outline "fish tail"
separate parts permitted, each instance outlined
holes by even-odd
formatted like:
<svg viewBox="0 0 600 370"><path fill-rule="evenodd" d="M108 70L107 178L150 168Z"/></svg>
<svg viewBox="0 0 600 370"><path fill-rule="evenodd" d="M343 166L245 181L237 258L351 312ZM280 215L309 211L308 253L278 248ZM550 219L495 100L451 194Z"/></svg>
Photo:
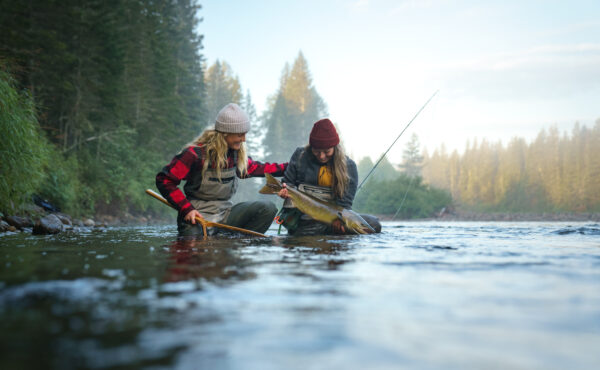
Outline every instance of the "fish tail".
<svg viewBox="0 0 600 370"><path fill-rule="evenodd" d="M280 182L271 175L267 173L265 173L265 177L267 182L265 186L259 190L259 193L264 194L275 194L279 192L282 188L282 186Z"/></svg>

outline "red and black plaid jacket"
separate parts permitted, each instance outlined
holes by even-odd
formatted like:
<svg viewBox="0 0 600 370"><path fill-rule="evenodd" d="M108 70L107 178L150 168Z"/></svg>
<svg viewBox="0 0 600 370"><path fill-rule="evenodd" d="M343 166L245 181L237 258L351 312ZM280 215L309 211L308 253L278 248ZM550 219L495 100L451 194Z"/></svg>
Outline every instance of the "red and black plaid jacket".
<svg viewBox="0 0 600 370"><path fill-rule="evenodd" d="M197 153L194 146L190 146L174 157L171 162L160 171L156 177L156 185L161 194L174 206L178 209L182 217L194 209L192 205L178 186L182 180L188 180L192 168L199 169L203 168L205 158ZM278 163L263 163L255 161L248 157L248 174L244 177L264 177L265 172L276 176L282 176L288 164L289 163L276 164ZM229 150L227 160L227 168L231 168L235 166L233 155L233 151Z"/></svg>

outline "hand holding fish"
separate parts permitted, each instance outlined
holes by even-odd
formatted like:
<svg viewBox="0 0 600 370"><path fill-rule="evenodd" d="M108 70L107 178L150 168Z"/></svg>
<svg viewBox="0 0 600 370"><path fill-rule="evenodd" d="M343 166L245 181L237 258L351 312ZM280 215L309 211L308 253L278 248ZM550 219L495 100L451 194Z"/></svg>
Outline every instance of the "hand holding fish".
<svg viewBox="0 0 600 370"><path fill-rule="evenodd" d="M340 219L337 219L333 221L331 225L334 232L334 233L339 234L345 234L345 232L346 232L342 222Z"/></svg>
<svg viewBox="0 0 600 370"><path fill-rule="evenodd" d="M292 201L293 205L303 213L318 221L331 225L339 222L342 226L338 227L334 226L337 234L338 231L346 232L346 229L356 234L368 234L376 232L360 215L349 209L345 209L333 203L329 203L305 193L293 187L286 187L270 174L266 173L265 177L267 181L265 186L259 192L262 194L275 194L282 196L287 195Z"/></svg>
<svg viewBox="0 0 600 370"><path fill-rule="evenodd" d="M285 199L289 198L289 194L288 192L286 183L282 183L282 189L278 192L278 196L284 199Z"/></svg>

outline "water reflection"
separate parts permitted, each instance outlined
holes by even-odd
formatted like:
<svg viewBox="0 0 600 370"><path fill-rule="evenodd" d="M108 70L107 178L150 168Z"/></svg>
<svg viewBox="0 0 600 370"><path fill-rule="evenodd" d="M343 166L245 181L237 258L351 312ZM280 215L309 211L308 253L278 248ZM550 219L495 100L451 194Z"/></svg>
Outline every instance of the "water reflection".
<svg viewBox="0 0 600 370"><path fill-rule="evenodd" d="M164 278L164 282L176 282L188 280L197 280L202 279L207 281L216 282L232 279L239 280L245 280L255 278L255 274L247 269L249 261L241 256L238 250L246 244L231 237L215 237L206 240L190 238L181 238L166 246L169 254L167 271Z"/></svg>
<svg viewBox="0 0 600 370"><path fill-rule="evenodd" d="M335 270L339 268L343 265L354 260L348 258L348 251L355 248L356 237L352 236L336 236L327 238L322 236L300 236L296 237L277 238L273 241L278 245L293 253L293 257L288 256L288 262L295 262L301 264L309 262L320 264L321 268L329 270Z"/></svg>

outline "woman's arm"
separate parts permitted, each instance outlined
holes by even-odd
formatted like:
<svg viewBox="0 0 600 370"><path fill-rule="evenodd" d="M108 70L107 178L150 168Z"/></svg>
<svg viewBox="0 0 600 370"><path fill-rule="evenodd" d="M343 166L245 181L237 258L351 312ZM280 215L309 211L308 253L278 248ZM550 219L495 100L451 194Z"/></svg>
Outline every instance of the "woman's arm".
<svg viewBox="0 0 600 370"><path fill-rule="evenodd" d="M264 173L268 173L274 176L279 177L283 176L284 172L289 163L263 163L258 161L254 161L251 157L248 157L248 168L247 166L248 173L246 177L264 177Z"/></svg>
<svg viewBox="0 0 600 370"><path fill-rule="evenodd" d="M173 158L172 161L159 172L156 177L156 185L159 191L167 200L171 204L179 211L182 216L185 216L195 208L192 205L185 196L178 186L182 180L186 180L194 164L199 158L193 147L189 147Z"/></svg>

